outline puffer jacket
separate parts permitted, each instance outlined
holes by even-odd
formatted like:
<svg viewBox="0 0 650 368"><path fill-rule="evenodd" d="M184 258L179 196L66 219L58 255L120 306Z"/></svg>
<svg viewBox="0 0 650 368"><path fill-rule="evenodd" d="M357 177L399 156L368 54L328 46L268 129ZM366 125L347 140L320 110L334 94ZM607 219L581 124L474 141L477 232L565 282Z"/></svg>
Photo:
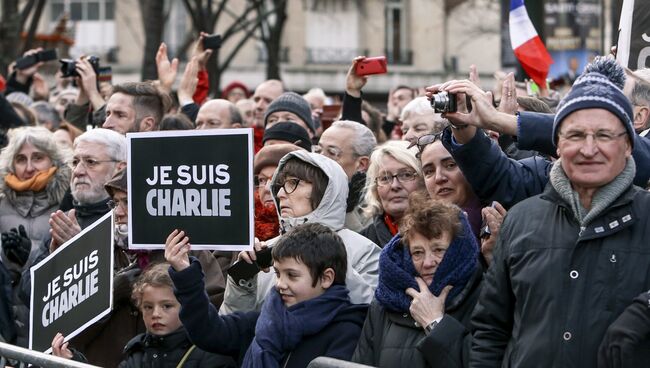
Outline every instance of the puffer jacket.
<svg viewBox="0 0 650 368"><path fill-rule="evenodd" d="M650 285L650 215L650 193L632 185L590 223L581 229L570 207L549 184L542 194L521 202L509 211L500 230L493 262L486 274L481 294L472 319L474 328L470 367L595 367L598 348L607 329L633 300Z"/></svg>
<svg viewBox="0 0 650 368"><path fill-rule="evenodd" d="M348 183L346 174L338 163L322 155L300 150L288 153L281 160L271 183L275 184L277 176L288 159L296 158L322 169L329 179L327 187L321 201L315 210L303 217L293 218L284 217L278 212L281 232L285 233L295 226L309 222L316 222L327 226L336 232L342 239L346 248L348 265L347 270L346 285L350 292L350 298L353 304L369 304L372 300L378 280L378 266L381 250L375 243L353 231L344 228ZM242 311L260 310L265 297L275 284L276 277L273 272L267 273L261 272L250 282L246 285L237 285L229 275L227 282L224 301L219 311L222 315ZM266 241L271 247L279 237ZM274 196L276 209L280 208L278 199Z"/></svg>
<svg viewBox="0 0 650 368"><path fill-rule="evenodd" d="M445 316L435 327L430 334L426 335L422 327L418 325L409 313L398 313L387 310L375 299L371 304L357 348L353 356L352 361L363 364L379 367L407 367L411 368L426 367L462 367L467 364L470 345L470 316L477 302L481 286L483 270L480 266L461 293L445 307Z"/></svg>
<svg viewBox="0 0 650 368"><path fill-rule="evenodd" d="M119 364L118 368L180 368L178 367L190 368L194 367L199 368L205 367L218 368L234 368L236 365L233 359L229 357L206 352L198 348L191 343L184 328L183 328L164 336L158 336L147 333L139 334L129 341L124 349L124 360ZM180 364L184 358L183 364Z"/></svg>

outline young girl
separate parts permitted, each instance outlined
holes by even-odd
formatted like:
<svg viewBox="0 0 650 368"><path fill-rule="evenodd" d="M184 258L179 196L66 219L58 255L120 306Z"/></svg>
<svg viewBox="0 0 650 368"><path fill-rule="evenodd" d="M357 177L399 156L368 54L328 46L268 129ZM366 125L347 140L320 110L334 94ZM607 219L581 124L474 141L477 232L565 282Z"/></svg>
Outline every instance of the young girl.
<svg viewBox="0 0 650 368"><path fill-rule="evenodd" d="M199 349L190 342L179 318L180 305L173 292L173 284L168 273L169 263L160 263L149 268L134 285L132 296L134 302L141 312L147 332L136 336L127 344L124 350L124 359L118 367L235 367L235 363L231 358L206 352ZM68 347L68 343L63 342L64 336L58 333L52 342L53 354L59 356L71 359L79 360L81 354L75 354Z"/></svg>

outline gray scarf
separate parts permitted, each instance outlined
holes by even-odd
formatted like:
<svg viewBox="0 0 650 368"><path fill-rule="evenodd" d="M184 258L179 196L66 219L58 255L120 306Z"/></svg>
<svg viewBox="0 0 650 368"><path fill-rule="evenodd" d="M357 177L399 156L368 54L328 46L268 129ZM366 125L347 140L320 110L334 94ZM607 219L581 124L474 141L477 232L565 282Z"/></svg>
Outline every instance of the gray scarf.
<svg viewBox="0 0 650 368"><path fill-rule="evenodd" d="M554 163L550 172L550 183L558 193L562 199L566 201L570 205L574 215L580 224L581 228L587 225L607 208L623 193L632 185L636 170L636 166L634 160L630 158L626 160L626 165L622 172L609 183L598 189L593 196L590 210L585 209L581 204L578 193L573 189L569 180L561 165L561 158Z"/></svg>

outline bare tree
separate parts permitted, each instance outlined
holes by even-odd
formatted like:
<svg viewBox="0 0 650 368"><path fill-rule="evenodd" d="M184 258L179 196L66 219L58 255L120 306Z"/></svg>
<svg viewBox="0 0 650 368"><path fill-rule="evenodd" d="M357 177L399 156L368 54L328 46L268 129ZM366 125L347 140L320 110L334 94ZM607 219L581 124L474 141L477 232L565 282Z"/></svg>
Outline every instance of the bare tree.
<svg viewBox="0 0 650 368"><path fill-rule="evenodd" d="M142 80L153 80L157 78L157 72L155 58L156 53L162 40L165 24L164 5L164 1L156 0L140 0L139 3L144 27L145 39L145 44L143 60L141 71Z"/></svg>
<svg viewBox="0 0 650 368"><path fill-rule="evenodd" d="M27 50L32 48L35 32L45 4L45 0L30 0L26 1L14 0L2 0L0 12L2 13L0 25L0 72L4 73L8 65L13 61L21 54L21 50ZM25 27L30 19L28 33L22 49L21 46L21 34ZM19 9L19 3L24 3L22 9Z"/></svg>
<svg viewBox="0 0 650 368"><path fill-rule="evenodd" d="M263 17L260 21L260 39L265 47L267 56L266 75L266 79L281 79L280 72L280 65L281 41L284 25L287 19L287 14L286 10L287 4L287 0L270 0L268 1L262 1L258 7L258 16Z"/></svg>
<svg viewBox="0 0 650 368"><path fill-rule="evenodd" d="M213 33L218 24L229 23L227 27L221 29L222 42L234 41L234 46L226 52L222 50L213 53L208 63L208 71L210 78L210 94L215 95L220 89L220 82L222 74L230 65L243 46L250 40L255 37L258 30L269 17L276 12L277 7L269 7L264 0L223 0L219 1L207 0L183 0L186 8L191 18L196 35L200 32ZM272 2L286 3L287 0L276 0ZM281 8L286 11L286 4ZM279 50L276 56L279 60Z"/></svg>

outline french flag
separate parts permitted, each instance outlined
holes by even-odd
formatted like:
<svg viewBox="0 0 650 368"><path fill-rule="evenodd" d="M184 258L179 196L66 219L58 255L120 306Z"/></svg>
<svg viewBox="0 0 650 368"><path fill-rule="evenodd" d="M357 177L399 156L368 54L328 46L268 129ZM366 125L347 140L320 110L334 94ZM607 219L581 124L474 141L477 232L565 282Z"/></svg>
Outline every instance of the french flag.
<svg viewBox="0 0 650 368"><path fill-rule="evenodd" d="M550 66L554 62L537 33L529 17L524 4L524 0L511 0L509 19L509 28L511 44L515 55L521 64L526 73L536 82L538 86L546 86L546 79Z"/></svg>

